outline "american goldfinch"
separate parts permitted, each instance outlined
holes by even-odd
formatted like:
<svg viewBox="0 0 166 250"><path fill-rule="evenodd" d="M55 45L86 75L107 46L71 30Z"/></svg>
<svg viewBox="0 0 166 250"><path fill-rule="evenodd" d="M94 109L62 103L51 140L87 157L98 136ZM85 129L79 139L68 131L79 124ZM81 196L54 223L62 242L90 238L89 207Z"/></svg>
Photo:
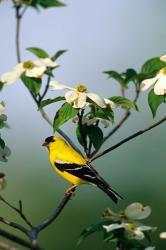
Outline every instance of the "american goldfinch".
<svg viewBox="0 0 166 250"><path fill-rule="evenodd" d="M51 136L47 138L46 138L44 144L43 142L43 146L46 146L49 152L49 159L52 166L57 173L72 183L72 185L68 190L68 192L72 192L75 188L76 187L81 184L91 184L96 186L106 193L116 204L118 200L123 198L117 194L109 185L97 172L86 160L83 156L66 143L66 141L60 137L56 136Z"/></svg>

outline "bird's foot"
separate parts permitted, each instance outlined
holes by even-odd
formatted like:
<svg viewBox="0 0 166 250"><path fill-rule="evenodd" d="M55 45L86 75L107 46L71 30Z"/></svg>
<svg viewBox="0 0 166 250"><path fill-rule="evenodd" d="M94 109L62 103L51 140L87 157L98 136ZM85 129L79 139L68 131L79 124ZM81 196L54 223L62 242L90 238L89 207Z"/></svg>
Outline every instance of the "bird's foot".
<svg viewBox="0 0 166 250"><path fill-rule="evenodd" d="M71 186L66 190L66 194L71 194L73 197L75 195L74 191L75 192L76 185L73 185Z"/></svg>

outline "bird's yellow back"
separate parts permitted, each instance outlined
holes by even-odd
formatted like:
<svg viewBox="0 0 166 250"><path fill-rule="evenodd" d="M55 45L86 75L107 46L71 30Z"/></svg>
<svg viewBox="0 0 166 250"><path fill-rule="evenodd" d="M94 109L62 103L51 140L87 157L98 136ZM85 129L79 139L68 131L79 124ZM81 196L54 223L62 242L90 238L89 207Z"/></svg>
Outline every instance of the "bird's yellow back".
<svg viewBox="0 0 166 250"><path fill-rule="evenodd" d="M72 148L61 138L57 136L55 136L53 137L55 141L50 143L49 146L49 155L50 161L52 165L57 161L61 162L60 161L68 163L75 163L81 165L82 163L82 165L86 164L86 161L81 154L80 154Z"/></svg>

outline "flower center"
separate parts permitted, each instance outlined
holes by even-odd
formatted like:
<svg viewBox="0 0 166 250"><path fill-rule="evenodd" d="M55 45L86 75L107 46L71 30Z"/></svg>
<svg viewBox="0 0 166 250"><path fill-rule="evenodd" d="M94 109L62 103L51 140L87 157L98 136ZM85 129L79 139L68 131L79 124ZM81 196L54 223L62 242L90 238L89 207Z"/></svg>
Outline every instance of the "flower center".
<svg viewBox="0 0 166 250"><path fill-rule="evenodd" d="M165 66L162 70L162 72L165 76L166 74L166 68Z"/></svg>
<svg viewBox="0 0 166 250"><path fill-rule="evenodd" d="M75 87L78 92L86 92L87 90L86 86L81 84L80 84Z"/></svg>
<svg viewBox="0 0 166 250"><path fill-rule="evenodd" d="M25 61L23 64L23 68L26 69L32 69L36 66L35 65L32 61Z"/></svg>
<svg viewBox="0 0 166 250"><path fill-rule="evenodd" d="M130 223L128 223L127 226L130 230L134 230L135 227L134 224Z"/></svg>

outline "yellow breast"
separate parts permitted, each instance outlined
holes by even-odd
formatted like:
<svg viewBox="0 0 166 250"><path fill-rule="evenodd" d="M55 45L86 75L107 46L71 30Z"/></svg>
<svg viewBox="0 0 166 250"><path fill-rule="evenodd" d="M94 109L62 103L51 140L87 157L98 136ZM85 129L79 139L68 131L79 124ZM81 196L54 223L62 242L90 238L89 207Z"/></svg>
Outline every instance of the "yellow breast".
<svg viewBox="0 0 166 250"><path fill-rule="evenodd" d="M75 185L85 184L88 182L86 181L85 181L75 176L70 174L65 171L63 172L56 168L55 164L53 167L57 173L66 179L70 182Z"/></svg>

